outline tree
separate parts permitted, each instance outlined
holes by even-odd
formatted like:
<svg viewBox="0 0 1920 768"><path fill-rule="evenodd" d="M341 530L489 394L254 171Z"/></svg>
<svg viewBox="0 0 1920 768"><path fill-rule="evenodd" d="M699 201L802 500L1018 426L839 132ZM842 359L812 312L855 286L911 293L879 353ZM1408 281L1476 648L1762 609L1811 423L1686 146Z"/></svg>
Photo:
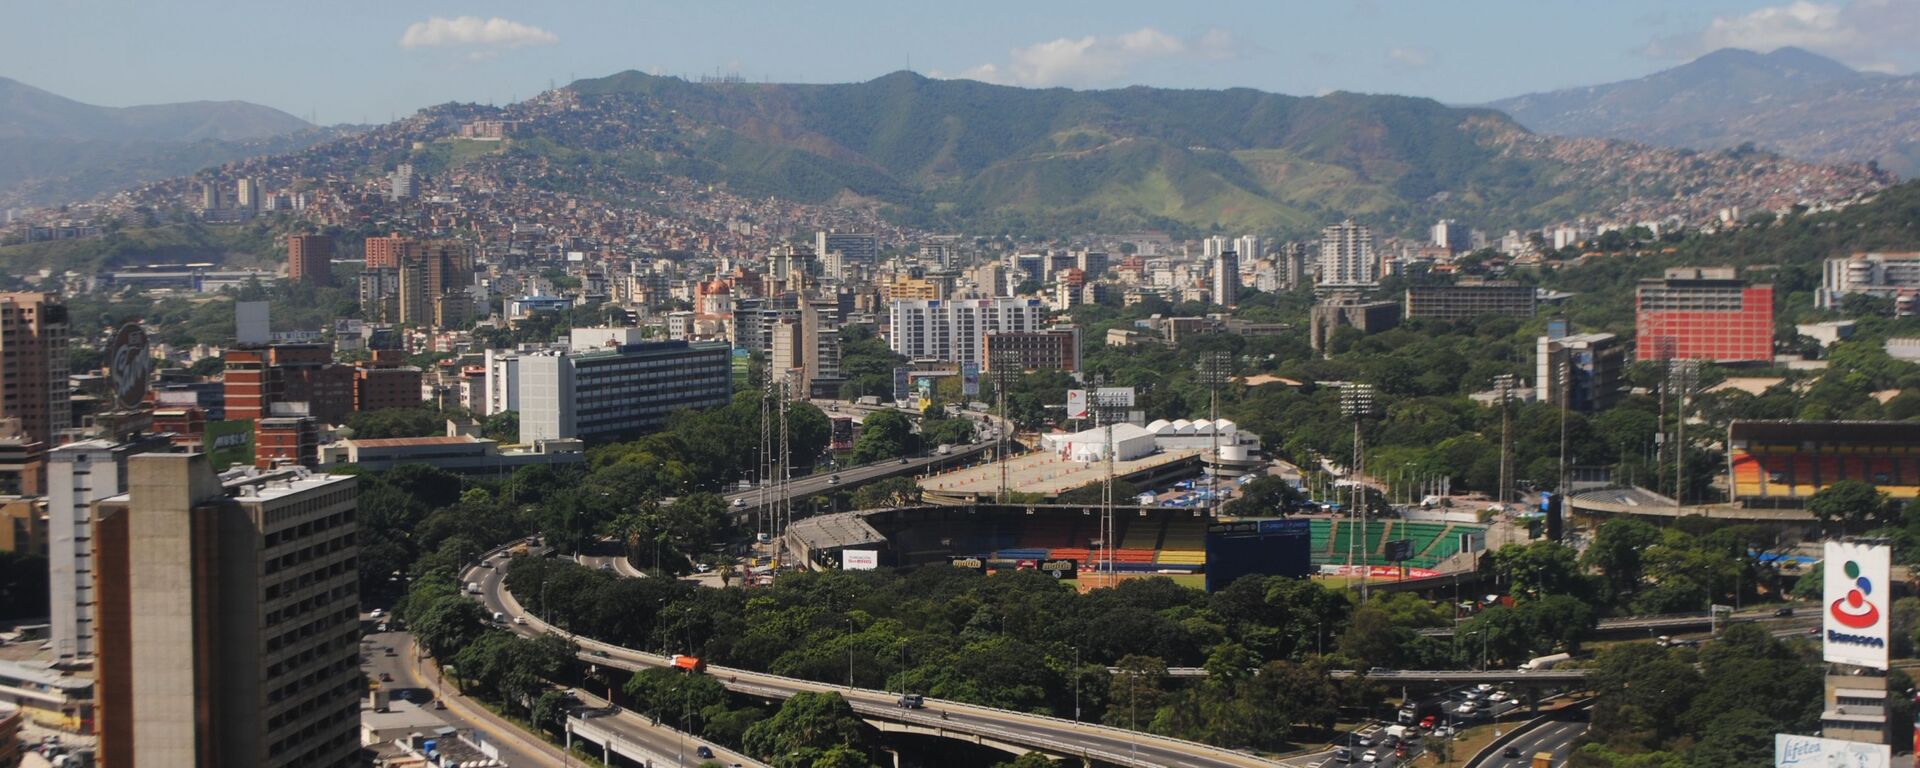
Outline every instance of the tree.
<svg viewBox="0 0 1920 768"><path fill-rule="evenodd" d="M906 416L895 411L887 410L868 415L862 423L859 436L855 442L852 461L857 464L867 463L904 456L916 451L918 446L917 438L912 432L912 425Z"/></svg>
<svg viewBox="0 0 1920 768"><path fill-rule="evenodd" d="M993 768L1057 768L1058 763L1042 753L1036 752L1028 752L1011 761L1007 761L996 764Z"/></svg>
<svg viewBox="0 0 1920 768"><path fill-rule="evenodd" d="M1829 531L1858 531L1891 522L1892 505L1887 495L1872 485L1858 480L1845 479L1817 491L1808 501L1808 507Z"/></svg>
<svg viewBox="0 0 1920 768"><path fill-rule="evenodd" d="M1578 565L1578 555L1574 549L1556 542L1541 541L1521 546L1509 546L1492 551L1493 567L1498 579L1508 585L1508 593L1517 599L1528 599L1558 594L1586 598L1592 595L1591 583Z"/></svg>
<svg viewBox="0 0 1920 768"><path fill-rule="evenodd" d="M1630 594L1637 589L1644 575L1644 551L1660 539L1660 530L1647 523L1631 518L1617 518L1603 523L1597 531L1593 543L1581 558L1581 563L1597 568L1604 575L1607 592L1613 599Z"/></svg>
<svg viewBox="0 0 1920 768"><path fill-rule="evenodd" d="M849 747L862 751L870 744L869 727L855 715L850 705L838 693L803 691L787 700L773 717L754 724L746 730L743 744L747 751L780 768L810 768L818 757L837 747Z"/></svg>
<svg viewBox="0 0 1920 768"><path fill-rule="evenodd" d="M852 504L855 509L874 509L905 506L918 502L920 497L920 491L917 483L913 479L906 477L892 477L858 487L852 494Z"/></svg>
<svg viewBox="0 0 1920 768"><path fill-rule="evenodd" d="M1285 516L1297 506L1305 501L1305 497L1295 485L1277 476L1263 475L1241 486L1240 496L1225 506L1222 511L1228 515L1245 517L1266 516Z"/></svg>

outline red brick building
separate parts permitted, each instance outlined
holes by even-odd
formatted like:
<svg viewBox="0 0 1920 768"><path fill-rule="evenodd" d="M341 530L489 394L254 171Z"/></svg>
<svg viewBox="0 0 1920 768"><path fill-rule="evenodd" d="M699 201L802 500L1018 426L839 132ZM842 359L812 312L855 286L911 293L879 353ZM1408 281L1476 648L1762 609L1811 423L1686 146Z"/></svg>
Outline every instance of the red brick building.
<svg viewBox="0 0 1920 768"><path fill-rule="evenodd" d="M289 235L288 240L288 273L290 282L309 282L319 285L332 285L331 261L333 256L333 239L324 235Z"/></svg>
<svg viewBox="0 0 1920 768"><path fill-rule="evenodd" d="M1771 285L1753 285L1736 278L1733 267L1668 269L1664 278L1640 281L1636 298L1636 359L1641 361L1696 360L1723 362L1767 362L1773 358L1773 290Z"/></svg>
<svg viewBox="0 0 1920 768"><path fill-rule="evenodd" d="M402 235L389 235L380 237L368 237L364 242L364 261L367 269L390 268L398 268L408 254L418 248L416 241Z"/></svg>

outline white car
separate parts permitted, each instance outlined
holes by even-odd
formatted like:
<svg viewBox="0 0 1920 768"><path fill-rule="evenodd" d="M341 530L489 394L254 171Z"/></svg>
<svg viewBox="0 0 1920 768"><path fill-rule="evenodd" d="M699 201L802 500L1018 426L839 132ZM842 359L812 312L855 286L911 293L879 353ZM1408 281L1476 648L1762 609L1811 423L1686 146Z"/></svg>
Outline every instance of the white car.
<svg viewBox="0 0 1920 768"><path fill-rule="evenodd" d="M1489 695L1488 700L1492 702L1502 702L1508 700L1509 694L1503 691L1495 691Z"/></svg>
<svg viewBox="0 0 1920 768"><path fill-rule="evenodd" d="M1378 764L1380 757L1378 751L1374 750L1367 750L1362 757L1362 762L1370 764Z"/></svg>
<svg viewBox="0 0 1920 768"><path fill-rule="evenodd" d="M1486 683L1482 683L1475 686L1474 690L1479 693L1485 694L1494 690L1494 686Z"/></svg>
<svg viewBox="0 0 1920 768"><path fill-rule="evenodd" d="M516 616L512 619L512 623L518 625L524 625L527 623L525 618Z"/></svg>

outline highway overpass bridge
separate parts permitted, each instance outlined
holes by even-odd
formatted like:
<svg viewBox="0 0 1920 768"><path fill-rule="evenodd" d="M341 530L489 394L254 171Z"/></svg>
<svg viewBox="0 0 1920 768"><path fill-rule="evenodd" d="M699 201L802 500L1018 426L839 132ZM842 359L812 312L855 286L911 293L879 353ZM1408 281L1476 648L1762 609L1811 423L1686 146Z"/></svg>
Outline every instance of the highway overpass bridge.
<svg viewBox="0 0 1920 768"><path fill-rule="evenodd" d="M855 712L884 731L957 739L1018 754L1035 750L1060 758L1080 760L1085 765L1108 765L1126 768L1277 768L1280 763L1252 755L1203 744L1089 723L928 698L922 710L899 708L897 693L834 685L713 665L707 672L734 692L776 701L785 700L802 691L836 692L848 701ZM469 568L461 578L482 588L477 598L490 610L525 623L507 623L508 629L529 636L551 631L569 637L580 647L579 660L589 664L631 671L671 666L671 657L634 650L557 630L527 612L505 588L504 579L509 561L502 561L494 568Z"/></svg>
<svg viewBox="0 0 1920 768"><path fill-rule="evenodd" d="M1483 683L1506 687L1561 687L1583 683L1590 670L1574 668L1531 671L1509 670L1376 670L1363 673L1353 670L1331 670L1330 675L1335 679L1347 679L1359 676L1371 681L1400 685L1453 686L1478 684ZM1168 667L1166 676L1187 678L1206 677L1209 673L1203 667ZM1109 672L1116 675L1126 674L1124 670L1110 666Z"/></svg>

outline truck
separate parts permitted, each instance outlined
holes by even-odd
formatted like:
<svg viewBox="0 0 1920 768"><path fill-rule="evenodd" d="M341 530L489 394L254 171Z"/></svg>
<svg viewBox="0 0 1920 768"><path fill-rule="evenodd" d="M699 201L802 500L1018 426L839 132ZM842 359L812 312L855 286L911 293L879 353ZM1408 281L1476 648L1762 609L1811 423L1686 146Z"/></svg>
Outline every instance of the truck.
<svg viewBox="0 0 1920 768"><path fill-rule="evenodd" d="M1569 653L1558 653L1534 658L1520 665L1518 669L1522 672L1547 670L1572 659Z"/></svg>
<svg viewBox="0 0 1920 768"><path fill-rule="evenodd" d="M1532 757L1530 768L1553 768L1553 755L1548 752L1537 752Z"/></svg>
<svg viewBox="0 0 1920 768"><path fill-rule="evenodd" d="M857 399L856 404L863 406L872 406L876 407L880 405L880 399L876 396L862 396Z"/></svg>
<svg viewBox="0 0 1920 768"><path fill-rule="evenodd" d="M477 595L481 593L481 588L479 582L467 582L466 591L470 594Z"/></svg>
<svg viewBox="0 0 1920 768"><path fill-rule="evenodd" d="M1385 735L1392 737L1398 741L1403 741L1408 740L1410 732L1416 733L1418 732L1406 725L1401 725L1397 724L1388 726L1385 730Z"/></svg>
<svg viewBox="0 0 1920 768"><path fill-rule="evenodd" d="M687 655L676 654L671 657L672 667L691 673L705 672L705 664L700 658Z"/></svg>
<svg viewBox="0 0 1920 768"><path fill-rule="evenodd" d="M940 444L935 452L940 455L950 455L954 447L951 444Z"/></svg>

